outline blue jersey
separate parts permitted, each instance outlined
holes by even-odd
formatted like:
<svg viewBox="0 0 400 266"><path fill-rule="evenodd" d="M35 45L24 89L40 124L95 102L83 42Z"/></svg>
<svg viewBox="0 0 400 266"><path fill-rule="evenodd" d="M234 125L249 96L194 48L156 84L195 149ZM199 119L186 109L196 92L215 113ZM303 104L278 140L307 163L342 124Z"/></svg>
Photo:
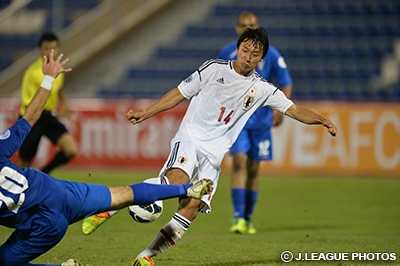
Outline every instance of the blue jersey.
<svg viewBox="0 0 400 266"><path fill-rule="evenodd" d="M0 224L17 230L0 247L0 265L27 265L28 262L49 250L61 240L67 230L68 225L82 219L87 216L107 210L111 203L111 195L108 186L59 180L33 168L20 168L9 159L18 149L31 129L30 124L22 117L12 126L0 135Z"/></svg>
<svg viewBox="0 0 400 266"><path fill-rule="evenodd" d="M0 135L0 223L5 226L14 227L24 221L35 208L41 203L50 198L50 194L58 191L61 195L63 190L58 182L48 175L32 168L27 168L21 169L11 161L9 159L18 149L31 129L30 125L25 119L21 118L10 128Z"/></svg>
<svg viewBox="0 0 400 266"><path fill-rule="evenodd" d="M49 175L33 168L20 168L9 159L18 149L31 129L30 124L22 117L10 128L0 135L0 224L8 227L17 228L29 217L40 209L46 209L49 215L56 215L61 212L68 217L69 222L72 223L84 217L89 211L85 208L69 208L68 206L77 206L82 203L89 202L88 191L95 191L103 194L104 202L100 202L97 195L94 196L94 203L90 203L93 213L99 209L103 211L108 208L111 202L107 196L109 192L107 187L102 185L88 184L55 179Z"/></svg>
<svg viewBox="0 0 400 266"><path fill-rule="evenodd" d="M277 81L279 86L282 87L292 84L292 80L290 75L287 69L286 64L283 58L275 47L270 45L268 52L262 62L261 61L255 70L264 78L269 81L271 81L272 77ZM244 128L253 129L263 129L272 127L272 109L268 107L263 107L256 111L251 117L246 124ZM229 60L236 59L237 55L236 47L237 43L236 41L227 45L222 48L218 57L221 59Z"/></svg>

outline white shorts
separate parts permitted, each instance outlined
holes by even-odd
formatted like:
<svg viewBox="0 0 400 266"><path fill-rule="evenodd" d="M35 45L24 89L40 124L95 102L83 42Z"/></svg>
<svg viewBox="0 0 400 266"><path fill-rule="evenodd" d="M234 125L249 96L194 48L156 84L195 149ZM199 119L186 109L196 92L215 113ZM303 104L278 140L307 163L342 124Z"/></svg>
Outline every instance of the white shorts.
<svg viewBox="0 0 400 266"><path fill-rule="evenodd" d="M196 145L192 141L186 140L182 141L178 141L171 144L171 151L167 160L160 172L158 176L162 179L165 178L165 175L168 170L172 168L177 168L181 169L186 172L189 177L190 181L188 182L193 182L197 180L206 179L211 179L214 183L211 193L202 197L202 201L207 204L202 208L200 212L207 213L211 212L211 208L210 203L214 194L215 194L217 187L220 173L220 169L216 169L210 162L206 156L200 152Z"/></svg>

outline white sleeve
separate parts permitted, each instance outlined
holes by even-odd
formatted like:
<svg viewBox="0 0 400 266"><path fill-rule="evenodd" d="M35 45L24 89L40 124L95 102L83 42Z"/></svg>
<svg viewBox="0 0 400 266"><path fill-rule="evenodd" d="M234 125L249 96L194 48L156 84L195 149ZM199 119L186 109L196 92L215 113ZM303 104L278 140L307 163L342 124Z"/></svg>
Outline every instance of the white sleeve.
<svg viewBox="0 0 400 266"><path fill-rule="evenodd" d="M192 73L189 77L182 81L178 86L178 88L182 95L187 99L189 99L195 95L198 94L201 89L201 78L198 71L196 69L196 71Z"/></svg>
<svg viewBox="0 0 400 266"><path fill-rule="evenodd" d="M293 105L293 102L287 98L286 97L284 93L279 89L277 88L268 98L265 104L273 109L274 109L284 114L291 105Z"/></svg>

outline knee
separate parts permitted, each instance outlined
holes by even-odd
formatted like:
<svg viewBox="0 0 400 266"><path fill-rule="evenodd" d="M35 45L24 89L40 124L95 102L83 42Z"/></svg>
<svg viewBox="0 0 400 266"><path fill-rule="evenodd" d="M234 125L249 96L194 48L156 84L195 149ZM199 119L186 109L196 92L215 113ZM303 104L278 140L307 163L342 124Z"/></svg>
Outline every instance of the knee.
<svg viewBox="0 0 400 266"><path fill-rule="evenodd" d="M242 153L237 153L239 154L234 154L232 158L233 160L233 165L232 163L233 171L235 172L244 171L246 167L246 155Z"/></svg>
<svg viewBox="0 0 400 266"><path fill-rule="evenodd" d="M64 155L66 157L70 159L76 156L78 152L78 149L77 144L74 138L69 133L65 133L58 139L57 144L60 149Z"/></svg>
<svg viewBox="0 0 400 266"><path fill-rule="evenodd" d="M62 150L63 153L65 157L69 158L67 159L72 159L72 158L76 157L76 156L78 152L79 151L75 148L76 149L68 149Z"/></svg>
<svg viewBox="0 0 400 266"><path fill-rule="evenodd" d="M167 177L170 184L180 185L185 184L187 184L189 181L189 177L186 172L185 173L182 169L176 168L172 168L167 171L166 176Z"/></svg>

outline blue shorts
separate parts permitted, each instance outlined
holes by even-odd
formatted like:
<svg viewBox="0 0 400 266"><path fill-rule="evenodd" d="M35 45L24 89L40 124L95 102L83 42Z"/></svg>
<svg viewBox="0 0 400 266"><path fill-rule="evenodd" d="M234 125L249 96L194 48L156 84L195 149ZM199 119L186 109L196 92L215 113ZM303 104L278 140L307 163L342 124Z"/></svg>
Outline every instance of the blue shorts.
<svg viewBox="0 0 400 266"><path fill-rule="evenodd" d="M249 129L245 127L241 132L235 142L232 146L230 150L231 155L238 153L244 153L248 155L253 161L268 161L273 159L272 148L272 136L270 128L261 130Z"/></svg>
<svg viewBox="0 0 400 266"><path fill-rule="evenodd" d="M49 250L61 241L66 232L69 225L82 219L87 216L105 211L111 206L111 195L108 186L65 181L60 180L61 186L56 187L61 189L54 189L51 197L41 202L35 209L29 210L30 214L28 219L18 226L5 243L0 246L0 266L6 266L23 265L38 257Z"/></svg>

